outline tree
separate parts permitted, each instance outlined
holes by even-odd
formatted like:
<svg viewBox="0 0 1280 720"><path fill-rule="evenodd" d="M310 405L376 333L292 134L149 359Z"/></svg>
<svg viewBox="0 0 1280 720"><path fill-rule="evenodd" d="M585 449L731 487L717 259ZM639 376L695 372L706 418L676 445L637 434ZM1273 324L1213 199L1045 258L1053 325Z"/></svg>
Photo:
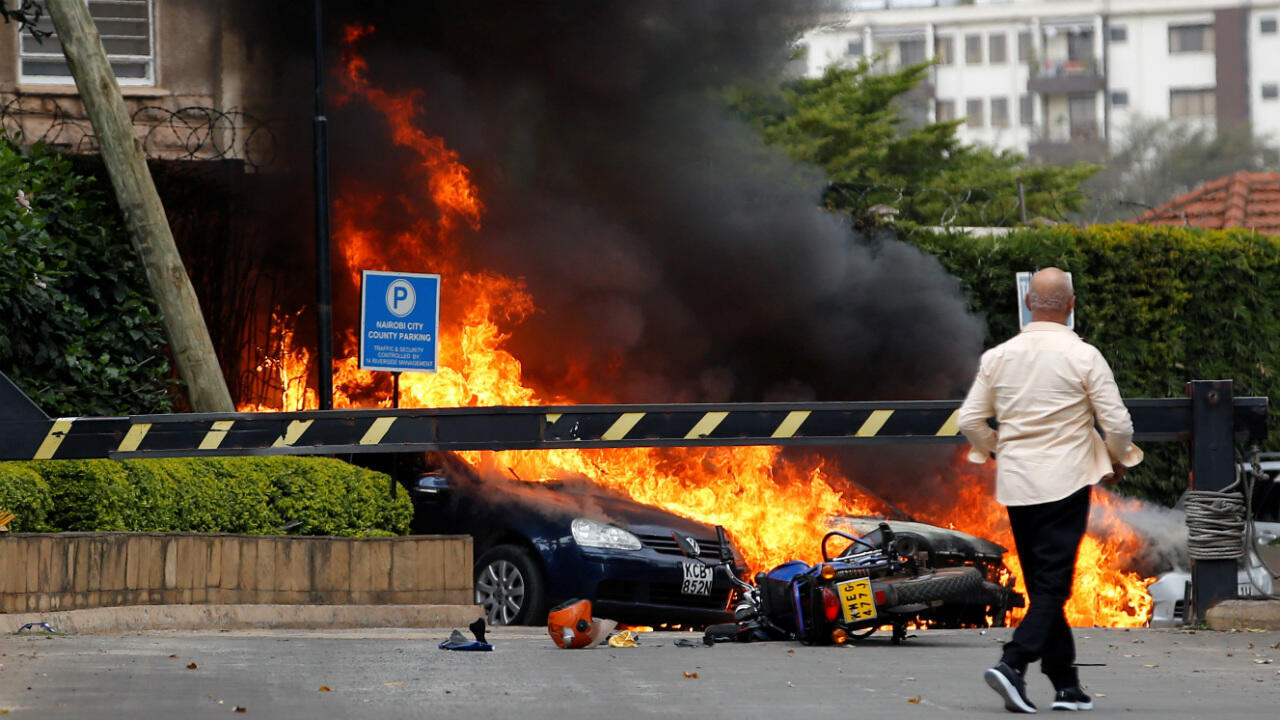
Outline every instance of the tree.
<svg viewBox="0 0 1280 720"><path fill-rule="evenodd" d="M865 59L855 66L829 66L821 77L791 80L773 88L736 88L730 92L729 105L762 133L767 142L785 149L792 159L822 167L831 181L822 200L830 209L852 213L856 219L866 218L869 207L883 203L898 209L898 219L922 225L1013 225L1019 223L1018 178L1024 182L1027 217L1042 216L1059 219L1084 205L1085 197L1078 186L1098 169L1086 163L1060 167L1034 165L1017 153L961 144L955 132L961 121L912 123L904 110L929 71L930 63L915 64L890 73L876 72L875 59Z"/></svg>
<svg viewBox="0 0 1280 720"><path fill-rule="evenodd" d="M1138 118L1128 126L1106 169L1084 185L1092 200L1086 210L1089 220L1102 221L1129 220L1206 182L1242 170L1257 171L1280 166L1280 148L1268 138L1255 136L1247 124L1216 131L1210 126L1164 119Z"/></svg>
<svg viewBox="0 0 1280 720"><path fill-rule="evenodd" d="M7 138L0 137L0 328L0 368L46 412L54 416L144 414L171 410L170 371L159 314L110 196L93 178L75 173L69 161L37 144L26 155Z"/></svg>

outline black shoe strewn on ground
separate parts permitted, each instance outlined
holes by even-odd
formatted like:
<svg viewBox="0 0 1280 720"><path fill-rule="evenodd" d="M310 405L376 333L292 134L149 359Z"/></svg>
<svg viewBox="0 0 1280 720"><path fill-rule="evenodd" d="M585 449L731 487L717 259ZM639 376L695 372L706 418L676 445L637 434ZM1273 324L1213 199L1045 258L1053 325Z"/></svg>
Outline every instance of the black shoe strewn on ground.
<svg viewBox="0 0 1280 720"><path fill-rule="evenodd" d="M1004 699L1005 708L1010 712L1031 714L1037 712L1036 706L1027 698L1025 690L1025 680L1021 674L1002 661L996 666L985 671L984 676L986 683Z"/></svg>
<svg viewBox="0 0 1280 720"><path fill-rule="evenodd" d="M1055 693L1052 709L1056 711L1083 711L1092 710L1093 706L1091 697L1086 694L1080 687L1076 687L1059 690Z"/></svg>

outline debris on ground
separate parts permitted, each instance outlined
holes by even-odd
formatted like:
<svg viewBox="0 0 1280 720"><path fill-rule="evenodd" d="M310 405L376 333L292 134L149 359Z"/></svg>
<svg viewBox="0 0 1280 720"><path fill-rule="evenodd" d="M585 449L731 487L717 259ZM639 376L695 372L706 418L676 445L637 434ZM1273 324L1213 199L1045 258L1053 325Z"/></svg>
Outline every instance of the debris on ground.
<svg viewBox="0 0 1280 720"><path fill-rule="evenodd" d="M470 640L459 631L455 629L447 640L440 643L438 647L441 649L457 651L492 651L493 647L491 644L477 640Z"/></svg>
<svg viewBox="0 0 1280 720"><path fill-rule="evenodd" d="M673 643L676 647L691 648L697 648L715 646L715 639L708 635L704 635L701 639L685 638L678 638Z"/></svg>
<svg viewBox="0 0 1280 720"><path fill-rule="evenodd" d="M637 647L638 643L638 636L633 631L625 630L613 635L608 638L608 645L611 647L620 648Z"/></svg>
<svg viewBox="0 0 1280 720"><path fill-rule="evenodd" d="M41 632L54 633L57 631L46 622L30 622L32 623L27 623L18 628L17 633L21 633L28 630L35 629Z"/></svg>

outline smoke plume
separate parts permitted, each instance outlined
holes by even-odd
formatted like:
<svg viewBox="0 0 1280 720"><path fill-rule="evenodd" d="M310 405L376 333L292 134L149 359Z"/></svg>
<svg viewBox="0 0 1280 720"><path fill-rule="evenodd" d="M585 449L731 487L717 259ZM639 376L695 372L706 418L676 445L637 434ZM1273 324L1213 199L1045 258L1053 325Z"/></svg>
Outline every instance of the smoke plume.
<svg viewBox="0 0 1280 720"><path fill-rule="evenodd" d="M446 141L472 171L486 208L482 227L462 243L473 266L525 279L540 311L511 333L510 347L543 396L567 395L582 370L619 402L956 398L970 379L982 342L981 322L968 313L957 284L933 259L894 239L872 243L858 236L845 220L817 207L823 179L817 170L795 165L724 108L722 92L733 84L778 82L801 31L821 21L826 3L767 0L650 1L586 0L541 3L491 0L465 3L346 3L330 6L334 25L359 21L375 28L361 48L374 86L421 92L423 126ZM380 117L352 102L330 113L335 190L347 183L395 184L404 155L391 146Z"/></svg>

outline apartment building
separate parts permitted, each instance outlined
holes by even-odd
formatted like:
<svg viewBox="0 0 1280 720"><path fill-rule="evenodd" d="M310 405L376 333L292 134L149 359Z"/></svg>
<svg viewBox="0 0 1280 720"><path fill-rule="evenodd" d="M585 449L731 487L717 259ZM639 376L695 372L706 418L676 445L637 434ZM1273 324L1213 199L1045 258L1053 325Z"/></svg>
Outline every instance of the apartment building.
<svg viewBox="0 0 1280 720"><path fill-rule="evenodd" d="M806 35L806 73L817 76L829 65L876 57L885 71L925 60L936 61L925 93L930 120L963 119L961 139L1057 160L1096 157L1121 139L1135 118L1166 118L1217 127L1249 124L1255 133L1280 135L1280 0L977 0L963 4L954 0L853 0L844 15Z"/></svg>

